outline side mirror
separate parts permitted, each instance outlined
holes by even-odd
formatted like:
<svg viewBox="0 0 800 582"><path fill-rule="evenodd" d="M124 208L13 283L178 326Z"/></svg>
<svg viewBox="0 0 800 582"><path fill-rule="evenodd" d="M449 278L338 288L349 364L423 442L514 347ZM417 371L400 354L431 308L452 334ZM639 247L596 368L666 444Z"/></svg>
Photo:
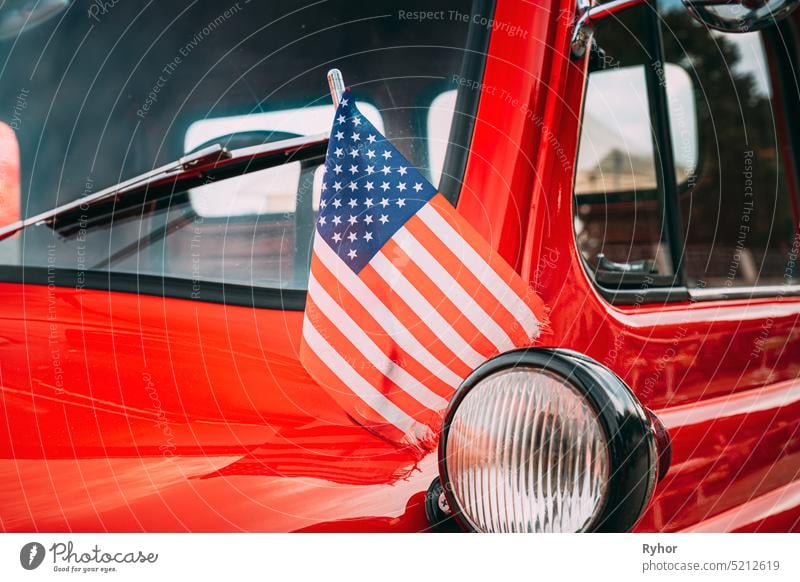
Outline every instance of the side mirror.
<svg viewBox="0 0 800 582"><path fill-rule="evenodd" d="M767 27L788 16L800 5L800 0L682 0L684 5L695 18L709 27L721 31L739 33L755 31Z"/></svg>
<svg viewBox="0 0 800 582"><path fill-rule="evenodd" d="M682 0L685 7L696 19L710 27L721 31L742 33L761 29L789 16L800 3L800 0ZM583 58L592 35L594 24L629 8L645 4L648 0L611 0L602 4L592 5L592 0L577 0L577 20L574 27L571 40L571 53L574 58Z"/></svg>
<svg viewBox="0 0 800 582"><path fill-rule="evenodd" d="M647 98L629 99L628 95L648 95L644 67L640 65L614 68L590 73L587 85L583 123L578 152L575 192L578 205L584 200L596 200L599 195L605 204L629 204L631 194L640 199L657 199L656 158L651 138L652 125ZM664 63L663 76L670 108L680 115L670 116L671 132L681 142L672 144L677 184L683 188L698 171L699 150L694 81L684 69L672 63Z"/></svg>

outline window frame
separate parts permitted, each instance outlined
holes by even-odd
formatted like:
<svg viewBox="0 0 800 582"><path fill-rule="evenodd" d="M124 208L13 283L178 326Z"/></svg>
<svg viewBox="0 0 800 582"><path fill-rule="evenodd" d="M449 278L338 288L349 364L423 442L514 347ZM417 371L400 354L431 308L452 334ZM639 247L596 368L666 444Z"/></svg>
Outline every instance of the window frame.
<svg viewBox="0 0 800 582"><path fill-rule="evenodd" d="M661 202L667 237L666 243L672 260L673 276L652 276L651 281L638 287L623 286L625 274L620 273L620 284L616 287L601 284L595 277L593 268L579 252L585 271L599 293L612 304L621 306L645 304L724 300L747 298L763 298L800 295L800 284L694 288L688 286L684 263L684 240L679 195L680 185L675 177L671 132L666 87L659 80L655 64L664 63L662 31L658 11L644 9L642 17L645 21L643 28L648 33L642 44L653 58L645 68L650 114L653 125L655 151L661 153L656 158L657 195ZM765 48L771 81L776 88L774 100L787 127L782 129L789 135L778 135L778 140L786 145L783 157L792 205L800 209L798 169L798 153L800 149L800 121L787 114L787 102L800 102L800 88L784 81L788 77L797 78L800 73L796 25L789 18L759 32Z"/></svg>

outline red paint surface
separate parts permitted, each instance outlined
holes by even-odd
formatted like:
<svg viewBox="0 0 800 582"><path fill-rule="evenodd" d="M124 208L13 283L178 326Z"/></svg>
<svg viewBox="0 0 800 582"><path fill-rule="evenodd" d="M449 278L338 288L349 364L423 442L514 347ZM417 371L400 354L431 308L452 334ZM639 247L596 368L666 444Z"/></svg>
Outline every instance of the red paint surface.
<svg viewBox="0 0 800 582"><path fill-rule="evenodd" d="M353 425L307 375L296 359L303 313L262 310L137 295L0 283L0 528L9 531L186 531L419 531L427 527L421 498L436 472L434 459L399 450ZM557 17L575 6L571 0L535 3L500 2L495 17L530 31L526 38L495 34L491 40L482 96L459 209L534 286L552 308L552 329L544 343L584 351L621 374L645 404L658 412L673 437L673 462L638 530L797 531L800 512L800 342L798 297L613 308L598 295L584 273L573 241L571 188L585 73L584 64L567 58L568 19Z"/></svg>

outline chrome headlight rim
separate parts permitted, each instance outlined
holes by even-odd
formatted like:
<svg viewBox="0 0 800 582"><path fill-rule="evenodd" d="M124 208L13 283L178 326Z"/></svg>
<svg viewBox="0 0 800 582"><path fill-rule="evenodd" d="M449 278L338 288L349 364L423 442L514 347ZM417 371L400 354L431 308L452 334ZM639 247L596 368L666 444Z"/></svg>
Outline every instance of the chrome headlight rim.
<svg viewBox="0 0 800 582"><path fill-rule="evenodd" d="M438 455L439 472L444 494L458 524L464 531L477 531L462 512L449 477L447 463L447 445L450 429L455 413L466 396L483 381L497 373L514 369L537 369L555 375L578 391L596 413L606 440L609 468L609 476L604 496L583 532L625 532L630 530L640 518L651 499L658 476L659 459L654 428L648 413L625 383L605 366L587 356L570 350L546 348L523 348L501 354L482 364L465 379L452 398L445 415L440 436Z"/></svg>

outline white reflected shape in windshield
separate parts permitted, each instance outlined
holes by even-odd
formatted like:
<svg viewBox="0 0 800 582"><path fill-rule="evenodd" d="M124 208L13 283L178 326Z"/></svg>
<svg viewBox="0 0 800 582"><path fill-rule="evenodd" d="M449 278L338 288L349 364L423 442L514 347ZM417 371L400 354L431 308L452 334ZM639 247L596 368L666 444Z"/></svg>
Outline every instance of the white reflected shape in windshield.
<svg viewBox="0 0 800 582"><path fill-rule="evenodd" d="M452 90L441 93L433 100L429 109L427 123L428 148L431 182L438 187L443 169L444 161L449 141L450 132L454 114L457 94L457 90Z"/></svg>
<svg viewBox="0 0 800 582"><path fill-rule="evenodd" d="M200 216L217 218L294 212L296 208L296 199L301 170L299 161L266 169L226 180L218 184L210 184L194 189L189 193L193 210ZM190 125L184 138L184 150L188 152L200 145L233 133L261 131L311 135L328 132L331 126L335 110L333 104L199 120ZM372 104L357 102L358 107L367 119L384 134L384 124L380 113ZM314 180L314 200L318 206L320 180Z"/></svg>
<svg viewBox="0 0 800 582"><path fill-rule="evenodd" d="M291 133L299 135L310 135L328 132L332 125L335 109L332 104L264 112L258 112L242 115L204 119L193 122L187 130L184 141L184 149L187 153L201 144L232 133L256 131L270 131ZM381 133L385 133L382 116L378 110L369 103L357 102L358 108L364 115Z"/></svg>
<svg viewBox="0 0 800 582"><path fill-rule="evenodd" d="M736 45L739 53L739 58L732 66L733 72L739 75L750 74L754 82L754 90L762 96L771 98L772 93L768 75L769 70L765 58L765 51L761 35L757 32L741 33L724 33L712 30L712 35L723 37L728 41Z"/></svg>

